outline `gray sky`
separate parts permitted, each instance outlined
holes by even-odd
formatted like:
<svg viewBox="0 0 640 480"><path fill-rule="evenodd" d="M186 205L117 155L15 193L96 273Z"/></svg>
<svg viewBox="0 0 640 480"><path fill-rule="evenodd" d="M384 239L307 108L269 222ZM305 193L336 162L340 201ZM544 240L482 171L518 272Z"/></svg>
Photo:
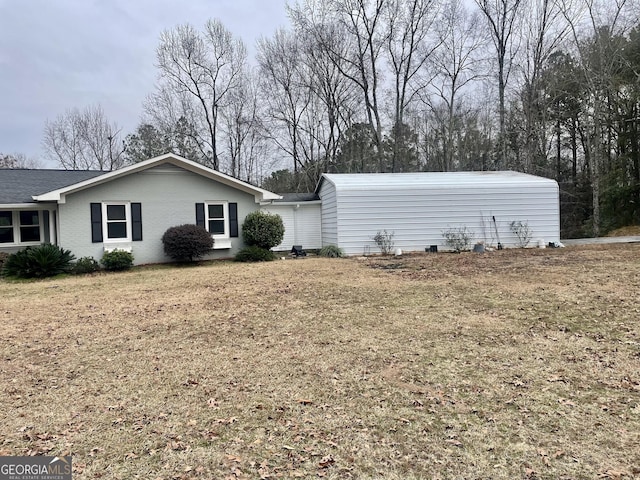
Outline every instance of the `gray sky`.
<svg viewBox="0 0 640 480"><path fill-rule="evenodd" d="M262 36L269 36L279 27L288 24L285 9L286 0L0 0L0 153L23 153L30 157L45 158L41 146L44 123L47 118L54 119L67 109L100 103L110 120L123 127L123 133L130 133L139 123L144 97L153 91L156 78L155 51L160 33L179 24L189 23L200 29L209 18L219 18L231 32L243 39L248 46L250 57L254 57L256 40ZM56 167L50 163L44 163L49 167Z"/></svg>

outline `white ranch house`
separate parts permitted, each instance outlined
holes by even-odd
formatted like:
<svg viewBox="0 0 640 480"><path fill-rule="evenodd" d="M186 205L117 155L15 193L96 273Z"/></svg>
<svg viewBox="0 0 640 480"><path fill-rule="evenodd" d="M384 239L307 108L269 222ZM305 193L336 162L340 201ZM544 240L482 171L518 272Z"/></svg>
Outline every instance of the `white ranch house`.
<svg viewBox="0 0 640 480"><path fill-rule="evenodd" d="M285 225L285 240L274 250L289 251L294 244L307 249L318 249L325 245L338 245L349 255L378 252L372 237L379 231L393 232L395 246L405 251L422 251L433 245L445 249L442 231L464 225L475 233L475 239L495 244L498 240L507 247L516 245L516 238L509 226L512 221L526 222L533 232L533 241L558 242L560 234L558 184L552 180L514 172L407 173L393 174L323 174L315 193L278 195L172 154L168 154L111 172L47 170L0 169L0 251L13 252L30 245L51 242L71 251L77 258L88 256L99 259L106 250L123 249L133 252L136 264L169 262L160 239L168 227L188 223L201 224L214 237L214 246L208 258L230 258L244 246L240 228L248 212L259 210L280 214Z"/></svg>

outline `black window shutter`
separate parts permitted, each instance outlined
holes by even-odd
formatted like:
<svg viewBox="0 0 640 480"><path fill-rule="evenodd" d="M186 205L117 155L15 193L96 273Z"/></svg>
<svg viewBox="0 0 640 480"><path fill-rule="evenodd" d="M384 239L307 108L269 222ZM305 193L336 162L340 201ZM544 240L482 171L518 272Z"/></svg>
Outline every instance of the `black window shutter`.
<svg viewBox="0 0 640 480"><path fill-rule="evenodd" d="M204 203L196 203L196 224L205 228L205 207Z"/></svg>
<svg viewBox="0 0 640 480"><path fill-rule="evenodd" d="M102 225L102 207L100 203L90 203L91 215L91 227L92 243L98 243L103 241Z"/></svg>
<svg viewBox="0 0 640 480"><path fill-rule="evenodd" d="M229 211L229 221L230 237L238 237L238 220L237 203L228 203Z"/></svg>
<svg viewBox="0 0 640 480"><path fill-rule="evenodd" d="M142 224L141 207L141 203L131 203L132 227L132 241L142 241Z"/></svg>

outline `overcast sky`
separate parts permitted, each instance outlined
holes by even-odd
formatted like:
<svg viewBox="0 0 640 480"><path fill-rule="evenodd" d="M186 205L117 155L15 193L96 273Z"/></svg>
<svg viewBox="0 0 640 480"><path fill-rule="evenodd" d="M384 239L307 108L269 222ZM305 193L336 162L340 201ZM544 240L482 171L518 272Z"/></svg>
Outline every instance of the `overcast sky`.
<svg viewBox="0 0 640 480"><path fill-rule="evenodd" d="M144 97L153 91L156 78L155 51L160 33L179 24L189 23L200 29L209 18L219 18L230 31L242 38L248 46L250 58L254 57L256 40L262 36L270 36L278 27L288 25L284 0L0 0L0 153L21 153L44 160L41 143L46 118L54 119L67 109L100 103L109 118L123 127L124 134L133 131L139 123Z"/></svg>

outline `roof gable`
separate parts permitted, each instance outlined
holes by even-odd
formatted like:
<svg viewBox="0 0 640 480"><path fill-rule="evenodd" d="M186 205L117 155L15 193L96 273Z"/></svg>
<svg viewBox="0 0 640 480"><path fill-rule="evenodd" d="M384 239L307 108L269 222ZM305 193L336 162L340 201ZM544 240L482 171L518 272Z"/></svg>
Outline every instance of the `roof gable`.
<svg viewBox="0 0 640 480"><path fill-rule="evenodd" d="M35 201L54 201L64 204L66 195L98 185L164 164L171 164L237 189L254 195L256 202L280 199L281 196L239 180L194 162L173 154L166 154L113 171L102 174L64 187L48 191L33 197Z"/></svg>

